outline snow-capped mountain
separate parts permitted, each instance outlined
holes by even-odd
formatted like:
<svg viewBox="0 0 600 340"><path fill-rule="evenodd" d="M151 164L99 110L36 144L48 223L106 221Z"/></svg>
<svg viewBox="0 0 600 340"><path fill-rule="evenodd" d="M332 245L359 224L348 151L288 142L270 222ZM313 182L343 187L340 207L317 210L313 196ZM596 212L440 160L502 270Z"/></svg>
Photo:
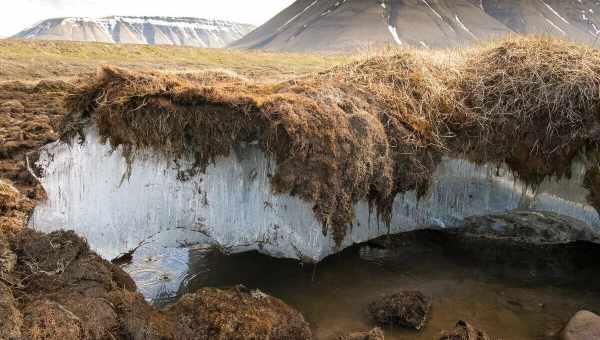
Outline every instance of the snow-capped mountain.
<svg viewBox="0 0 600 340"><path fill-rule="evenodd" d="M509 33L528 34L545 34L558 36L581 42L600 45L597 37L600 32L600 1L594 0L298 0L262 26L230 46L242 48L261 48L290 51L351 50L386 44L431 47L452 47Z"/></svg>
<svg viewBox="0 0 600 340"><path fill-rule="evenodd" d="M89 42L120 43L143 44L180 45L200 47L222 47L242 37L255 28L251 25L234 23L228 21L193 18L112 16L101 18L71 17L46 20L17 34L15 38L54 40L84 41Z"/></svg>

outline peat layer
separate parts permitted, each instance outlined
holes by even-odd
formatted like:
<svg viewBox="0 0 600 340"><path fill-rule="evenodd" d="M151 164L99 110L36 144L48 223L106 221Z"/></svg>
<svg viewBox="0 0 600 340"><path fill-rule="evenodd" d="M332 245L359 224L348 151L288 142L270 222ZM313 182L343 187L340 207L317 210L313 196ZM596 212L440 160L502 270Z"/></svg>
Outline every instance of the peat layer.
<svg viewBox="0 0 600 340"><path fill-rule="evenodd" d="M518 177L534 187L548 176L569 176L571 162L577 157L584 157L589 165L587 185L591 190L590 201L597 204L600 182L596 157L600 140L600 50L547 38L512 38L458 52L429 52L406 50L357 62L284 83L258 84L224 73L215 81L215 74L186 78L150 73L136 73L109 67L102 69L98 76L84 81L67 101L68 112L64 122L64 140L70 140L91 122L113 147L122 147L132 162L139 150L150 148L170 158L193 156L195 167L186 171L201 171L218 156L227 156L235 144L254 141L279 164L271 182L276 193L288 193L314 203L314 212L326 232L332 232L336 241L341 241L354 216L353 203L367 199L384 219L389 220L394 196L414 189L421 195L427 191L433 171L443 156L463 157L478 162L506 163Z"/></svg>

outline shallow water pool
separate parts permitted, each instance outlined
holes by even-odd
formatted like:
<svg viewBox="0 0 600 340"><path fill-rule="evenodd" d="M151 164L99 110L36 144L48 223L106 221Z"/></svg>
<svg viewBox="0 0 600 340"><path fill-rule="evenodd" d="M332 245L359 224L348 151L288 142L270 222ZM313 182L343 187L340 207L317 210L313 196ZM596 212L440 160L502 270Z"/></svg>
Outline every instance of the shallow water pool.
<svg viewBox="0 0 600 340"><path fill-rule="evenodd" d="M533 269L511 268L504 265L494 266L493 262L482 263L448 251L444 246L430 240L427 233L417 233L412 237L407 237L401 245L386 249L373 245L356 246L328 258L316 266L300 264L296 261L276 259L253 252L226 256L210 248L180 249L164 259L151 259L144 262L135 261L125 267L140 284L141 289L151 290L160 297L154 301L159 304L174 300L178 296L204 286L221 287L242 284L249 288L257 288L283 300L303 313L317 339L328 339L340 333L369 330L374 327L365 311L369 302L380 295L400 290L419 290L432 297L433 304L428 325L420 332L397 329L384 329L387 339L437 339L441 331L452 329L458 320L464 320L487 332L494 338L518 340L523 339L551 339L577 310L586 309L600 313L600 287L590 287L587 278L569 278L569 285L546 280ZM169 265L171 270L187 262L186 268L180 267L178 277L169 278L169 274L164 274L164 280L142 281L149 263ZM589 270L594 261L581 265Z"/></svg>

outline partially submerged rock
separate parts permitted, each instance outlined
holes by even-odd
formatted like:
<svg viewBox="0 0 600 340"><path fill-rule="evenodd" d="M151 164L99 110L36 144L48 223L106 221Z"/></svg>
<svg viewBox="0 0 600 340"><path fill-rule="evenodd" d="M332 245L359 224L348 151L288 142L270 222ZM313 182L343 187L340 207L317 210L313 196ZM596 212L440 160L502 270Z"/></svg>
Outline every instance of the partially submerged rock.
<svg viewBox="0 0 600 340"><path fill-rule="evenodd" d="M454 330L450 331L443 332L439 340L488 340L492 339L483 331L477 329L470 324L464 321L459 321L456 326Z"/></svg>
<svg viewBox="0 0 600 340"><path fill-rule="evenodd" d="M380 326L397 326L419 330L424 326L428 318L432 303L430 299L420 292L416 291L404 291L383 296L369 304L368 310L373 320Z"/></svg>
<svg viewBox="0 0 600 340"><path fill-rule="evenodd" d="M600 339L600 316L588 311L578 311L568 323L562 332L560 338L562 340L585 340Z"/></svg>
<svg viewBox="0 0 600 340"><path fill-rule="evenodd" d="M467 258L471 262L478 263L488 271L496 272L503 276L509 275L518 279L541 282L551 281L557 284L577 283L573 280L588 281L591 288L600 285L600 277L597 273L597 263L594 259L600 256L600 248L597 244L600 234L586 223L573 218L546 211L526 210L517 210L504 213L470 217L454 229L441 231L440 245L456 256Z"/></svg>
<svg viewBox="0 0 600 340"><path fill-rule="evenodd" d="M177 335L178 339L259 339L282 340L303 340L312 338L308 324L300 313L294 310L278 299L274 298L259 291L251 291L241 286L230 289L222 290L211 288L203 288L193 294L183 296L177 303L165 310L166 314L176 321Z"/></svg>
<svg viewBox="0 0 600 340"><path fill-rule="evenodd" d="M586 241L600 243L600 232L592 228L583 221L570 217L547 211L518 210L509 212L480 216L469 217L460 223L460 234L470 237L478 237L506 242L525 243L534 245L553 244L564 244L579 241Z"/></svg>
<svg viewBox="0 0 600 340"><path fill-rule="evenodd" d="M347 335L343 335L336 338L336 340L385 340L384 334L382 330L379 328L375 328L368 332L362 332L352 333Z"/></svg>

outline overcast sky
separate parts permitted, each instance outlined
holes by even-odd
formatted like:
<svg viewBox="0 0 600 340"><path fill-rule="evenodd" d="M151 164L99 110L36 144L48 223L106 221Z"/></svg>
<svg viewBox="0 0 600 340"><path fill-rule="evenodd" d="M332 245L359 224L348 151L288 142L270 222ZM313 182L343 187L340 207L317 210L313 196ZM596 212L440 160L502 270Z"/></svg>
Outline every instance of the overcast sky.
<svg viewBox="0 0 600 340"><path fill-rule="evenodd" d="M115 15L168 16L184 16L221 19L258 25L263 23L293 2L293 0L2 0L2 8L0 12L0 36L10 36L44 19L69 16L82 16L95 17Z"/></svg>

